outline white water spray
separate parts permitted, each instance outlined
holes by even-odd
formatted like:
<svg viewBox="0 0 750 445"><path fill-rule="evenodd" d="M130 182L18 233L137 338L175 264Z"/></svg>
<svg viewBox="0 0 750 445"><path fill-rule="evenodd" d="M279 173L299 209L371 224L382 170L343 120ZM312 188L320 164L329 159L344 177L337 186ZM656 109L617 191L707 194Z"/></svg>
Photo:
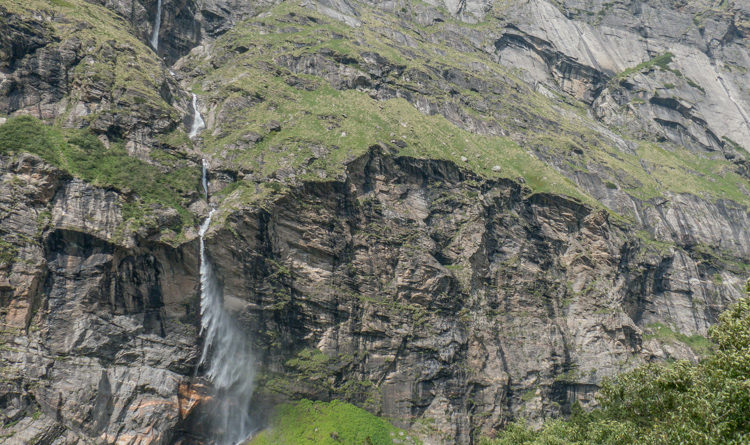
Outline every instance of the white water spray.
<svg viewBox="0 0 750 445"><path fill-rule="evenodd" d="M189 135L189 138L193 139L197 136L199 132L205 129L205 123L197 107L197 96L193 92L192 97L193 117L193 121Z"/></svg>
<svg viewBox="0 0 750 445"><path fill-rule="evenodd" d="M153 50L158 50L159 36L160 28L161 24L162 6L162 0L157 0L157 12L154 25L153 30L151 41L151 46L155 49Z"/></svg>
<svg viewBox="0 0 750 445"><path fill-rule="evenodd" d="M247 339L223 306L223 292L205 252L205 235L210 225L215 209L212 209L200 228L200 256L201 302L201 333L204 337L204 346L198 367L205 366L205 375L211 381L216 392L210 416L211 434L217 445L232 445L240 443L249 437L254 430L249 413L249 409L252 396L255 371L254 359ZM206 163L204 159L203 164L203 178L204 190L207 196Z"/></svg>

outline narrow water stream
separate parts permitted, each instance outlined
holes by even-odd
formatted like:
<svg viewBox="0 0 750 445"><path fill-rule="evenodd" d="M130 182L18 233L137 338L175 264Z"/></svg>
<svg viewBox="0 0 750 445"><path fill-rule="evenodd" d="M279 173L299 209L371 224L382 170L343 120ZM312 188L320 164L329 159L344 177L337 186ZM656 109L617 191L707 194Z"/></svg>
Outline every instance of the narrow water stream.
<svg viewBox="0 0 750 445"><path fill-rule="evenodd" d="M197 96L193 92L192 96L193 122L189 134L189 138L194 139L205 127L205 123L198 109L197 104Z"/></svg>
<svg viewBox="0 0 750 445"><path fill-rule="evenodd" d="M155 49L153 50L158 50L159 38L160 28L161 24L162 8L162 0L157 0L157 11L155 19L151 41L151 46Z"/></svg>
<svg viewBox="0 0 750 445"><path fill-rule="evenodd" d="M224 308L222 289L205 251L205 236L214 214L213 208L200 228L201 320L201 334L204 340L203 349L199 364L204 370L206 377L212 382L215 394L210 415L211 435L217 445L232 445L242 442L250 436L254 428L249 412L253 389L255 365L251 350L244 333L238 327L235 321Z"/></svg>
<svg viewBox="0 0 750 445"><path fill-rule="evenodd" d="M208 165L205 159L203 159L202 162L202 188L203 186L205 200L208 201L209 197L208 196L208 191L207 170L207 165Z"/></svg>

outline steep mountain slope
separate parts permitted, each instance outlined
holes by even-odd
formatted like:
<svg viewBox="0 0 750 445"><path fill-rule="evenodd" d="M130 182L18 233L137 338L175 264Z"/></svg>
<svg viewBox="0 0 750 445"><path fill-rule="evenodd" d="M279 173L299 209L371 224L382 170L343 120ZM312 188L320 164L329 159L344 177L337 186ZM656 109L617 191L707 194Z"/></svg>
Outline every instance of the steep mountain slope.
<svg viewBox="0 0 750 445"><path fill-rule="evenodd" d="M704 352L706 331L725 307L739 298L750 267L750 139L749 8L740 2L696 0L424 2L271 2L164 0L157 18L157 1L1 0L0 110L9 120L0 127L0 308L4 323L0 339L2 434L7 443L206 443L217 434L205 420L217 398L198 363L201 347L197 225L214 205L217 210L207 234L207 254L218 276L225 304L253 344L259 371L252 413L261 427L270 407L289 399L346 400L389 419L427 443L471 443L521 416L534 422L568 413L574 402L590 405L600 380L647 361L680 358L695 360ZM187 137L197 110L208 127L195 139ZM208 165L209 203L200 191L201 159ZM158 52L149 46L158 19Z"/></svg>

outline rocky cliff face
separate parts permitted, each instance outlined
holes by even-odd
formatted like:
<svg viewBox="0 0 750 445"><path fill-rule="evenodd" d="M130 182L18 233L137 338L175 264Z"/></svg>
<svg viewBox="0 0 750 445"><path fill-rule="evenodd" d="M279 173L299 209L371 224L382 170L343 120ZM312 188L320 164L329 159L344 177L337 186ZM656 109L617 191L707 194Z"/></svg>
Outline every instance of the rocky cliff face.
<svg viewBox="0 0 750 445"><path fill-rule="evenodd" d="M601 379L650 360L698 359L706 344L704 336L722 309L740 297L750 258L750 186L746 151L750 146L749 9L739 2L543 1L438 3L163 1L158 54L149 49L157 1L3 1L0 5L0 112L12 121L0 127L0 407L0 436L5 443L211 443L205 419L216 398L198 363L201 349L197 223L213 207L218 208L205 242L229 311L251 340L259 367L253 413L261 424L267 407L285 399L349 400L410 430L427 443L471 443L522 416L533 422L568 413L575 401L590 406ZM16 115L42 118L61 130L49 153L31 143L20 147L3 135ZM96 150L78 140L92 133L110 153L126 153L116 162L85 162ZM208 127L195 141L188 138L192 91ZM199 164L206 158L211 203L202 199Z"/></svg>
<svg viewBox="0 0 750 445"><path fill-rule="evenodd" d="M644 359L694 353L684 346L666 345L643 336L643 326L659 321L678 327L680 332L703 333L722 307L739 295L706 279L716 273L712 266L694 260L680 248L661 253L627 233L627 228L610 220L608 214L555 195L539 194L526 197L518 184L508 181L484 181L448 163L387 156L376 149L351 164L345 182L304 187L258 215L233 215L211 240L212 257L223 273L226 300L246 309L241 315L269 370L258 387L296 397L350 398L408 427L415 424L434 440L466 442L477 432L488 434L516 415L535 417L566 413L573 401L589 402L600 379L626 367L636 357ZM315 354L323 353L326 360L316 367Z"/></svg>

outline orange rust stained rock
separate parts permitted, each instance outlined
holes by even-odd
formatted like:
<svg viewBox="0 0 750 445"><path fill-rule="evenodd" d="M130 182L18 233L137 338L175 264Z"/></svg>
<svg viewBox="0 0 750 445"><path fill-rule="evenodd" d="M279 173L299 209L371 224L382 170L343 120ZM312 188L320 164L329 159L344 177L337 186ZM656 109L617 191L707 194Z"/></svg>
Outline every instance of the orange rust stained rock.
<svg viewBox="0 0 750 445"><path fill-rule="evenodd" d="M178 393L178 398L180 417L184 419L191 414L194 409L200 404L210 401L212 398L208 393L208 389L205 385L198 383L192 384L188 382L183 382L179 384Z"/></svg>
<svg viewBox="0 0 750 445"><path fill-rule="evenodd" d="M28 301L19 298L12 301L9 305L7 310L7 314L5 318L5 324L14 328L22 328L26 326L26 321L29 315L29 306Z"/></svg>

